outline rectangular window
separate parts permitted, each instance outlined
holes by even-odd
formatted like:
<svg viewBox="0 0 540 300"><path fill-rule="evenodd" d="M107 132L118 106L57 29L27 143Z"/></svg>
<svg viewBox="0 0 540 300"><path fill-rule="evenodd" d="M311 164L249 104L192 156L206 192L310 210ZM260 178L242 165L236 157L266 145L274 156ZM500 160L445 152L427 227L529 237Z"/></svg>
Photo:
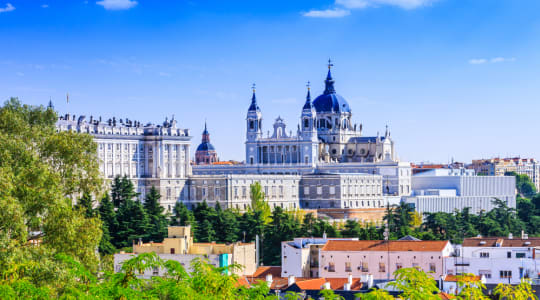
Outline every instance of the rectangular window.
<svg viewBox="0 0 540 300"><path fill-rule="evenodd" d="M507 252L507 258L511 258L512 257L511 252Z"/></svg>
<svg viewBox="0 0 540 300"><path fill-rule="evenodd" d="M335 263L333 262L329 262L328 267L328 272L335 272Z"/></svg>
<svg viewBox="0 0 540 300"><path fill-rule="evenodd" d="M362 262L361 267L361 271L364 272L369 272L368 263L369 262Z"/></svg>
<svg viewBox="0 0 540 300"><path fill-rule="evenodd" d="M403 268L402 263L396 263L396 270L398 270L402 268L402 266Z"/></svg>
<svg viewBox="0 0 540 300"><path fill-rule="evenodd" d="M436 272L436 264L434 263L430 263L429 266L429 272Z"/></svg>
<svg viewBox="0 0 540 300"><path fill-rule="evenodd" d="M516 258L525 258L525 253L516 253Z"/></svg>
<svg viewBox="0 0 540 300"><path fill-rule="evenodd" d="M511 278L512 276L512 271L508 270L501 270L500 273L500 278Z"/></svg>
<svg viewBox="0 0 540 300"><path fill-rule="evenodd" d="M309 187L305 186L307 187L304 187L304 195L309 195Z"/></svg>
<svg viewBox="0 0 540 300"><path fill-rule="evenodd" d="M380 262L379 265L379 272L386 272L385 264L384 262Z"/></svg>
<svg viewBox="0 0 540 300"><path fill-rule="evenodd" d="M283 186L279 186L279 193L282 198L284 194L284 190Z"/></svg>
<svg viewBox="0 0 540 300"><path fill-rule="evenodd" d="M245 199L246 195L246 191L247 191L246 187L242 187L242 197L244 197Z"/></svg>
<svg viewBox="0 0 540 300"><path fill-rule="evenodd" d="M154 276L158 276L159 274L159 268L157 267L153 267L153 270L152 275Z"/></svg>
<svg viewBox="0 0 540 300"><path fill-rule="evenodd" d="M330 186L329 189L329 193L332 195L336 194L335 193L335 187L334 186Z"/></svg>
<svg viewBox="0 0 540 300"><path fill-rule="evenodd" d="M234 196L237 197L238 197L238 187L234 187Z"/></svg>
<svg viewBox="0 0 540 300"><path fill-rule="evenodd" d="M479 275L481 276L483 275L486 279L490 279L491 277L491 271L489 270L479 270Z"/></svg>
<svg viewBox="0 0 540 300"><path fill-rule="evenodd" d="M345 272L350 272L352 271L351 267L351 263L349 262L345 262Z"/></svg>
<svg viewBox="0 0 540 300"><path fill-rule="evenodd" d="M319 186L317 188L317 195L322 195L322 188L323 187Z"/></svg>
<svg viewBox="0 0 540 300"><path fill-rule="evenodd" d="M489 253L487 252L480 252L480 257L483 258L489 258Z"/></svg>
<svg viewBox="0 0 540 300"><path fill-rule="evenodd" d="M220 194L220 190L217 186L214 191L215 195L215 199L218 200L219 200Z"/></svg>
<svg viewBox="0 0 540 300"><path fill-rule="evenodd" d="M205 187L203 188L202 189L202 195L204 198L207 194L207 188Z"/></svg>
<svg viewBox="0 0 540 300"><path fill-rule="evenodd" d="M418 269L419 269L419 264L417 263L412 263L412 267Z"/></svg>

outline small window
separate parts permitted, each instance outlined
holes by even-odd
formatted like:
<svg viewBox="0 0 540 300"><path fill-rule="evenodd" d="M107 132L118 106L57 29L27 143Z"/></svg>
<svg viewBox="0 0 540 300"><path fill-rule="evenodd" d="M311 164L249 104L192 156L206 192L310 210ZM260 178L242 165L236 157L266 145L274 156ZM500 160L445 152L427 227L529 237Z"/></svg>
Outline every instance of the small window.
<svg viewBox="0 0 540 300"><path fill-rule="evenodd" d="M398 270L402 268L402 266L403 268L402 263L396 263L396 270Z"/></svg>
<svg viewBox="0 0 540 300"><path fill-rule="evenodd" d="M335 263L333 262L329 262L328 267L328 272L335 272Z"/></svg>
<svg viewBox="0 0 540 300"><path fill-rule="evenodd" d="M361 271L364 272L369 272L368 263L369 262L362 262L361 267Z"/></svg>
<svg viewBox="0 0 540 300"><path fill-rule="evenodd" d="M379 265L379 272L384 273L382 272L386 272L385 264L384 262L380 262Z"/></svg>
<svg viewBox="0 0 540 300"><path fill-rule="evenodd" d="M508 270L501 270L500 273L500 278L511 278L512 276L512 271Z"/></svg>
<svg viewBox="0 0 540 300"><path fill-rule="evenodd" d="M352 271L351 267L351 263L349 262L345 262L345 272L350 272Z"/></svg>
<svg viewBox="0 0 540 300"><path fill-rule="evenodd" d="M254 121L252 120L250 120L249 125L250 123L249 127L250 125L250 129L254 129Z"/></svg>
<svg viewBox="0 0 540 300"><path fill-rule="evenodd" d="M304 119L304 128L308 128L309 126L309 121L306 117L306 119Z"/></svg>
<svg viewBox="0 0 540 300"><path fill-rule="evenodd" d="M525 253L516 253L516 258L525 258Z"/></svg>
<svg viewBox="0 0 540 300"><path fill-rule="evenodd" d="M429 266L429 271L432 272L436 272L436 264L434 263L430 263Z"/></svg>
<svg viewBox="0 0 540 300"><path fill-rule="evenodd" d="M483 258L489 258L489 253L487 252L480 252L480 257Z"/></svg>
<svg viewBox="0 0 540 300"><path fill-rule="evenodd" d="M175 248L170 248L170 254L175 254Z"/></svg>
<svg viewBox="0 0 540 300"><path fill-rule="evenodd" d="M323 187L319 186L317 188L317 195L322 195L322 188Z"/></svg>
<svg viewBox="0 0 540 300"><path fill-rule="evenodd" d="M512 257L511 252L507 252L507 258L511 258Z"/></svg>

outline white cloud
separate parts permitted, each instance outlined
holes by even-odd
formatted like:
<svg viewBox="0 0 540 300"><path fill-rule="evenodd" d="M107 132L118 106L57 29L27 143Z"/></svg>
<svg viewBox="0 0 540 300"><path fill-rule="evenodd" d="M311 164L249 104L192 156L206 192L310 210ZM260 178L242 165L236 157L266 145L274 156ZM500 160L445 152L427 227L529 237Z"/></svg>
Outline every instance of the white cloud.
<svg viewBox="0 0 540 300"><path fill-rule="evenodd" d="M500 57L497 57L489 59L483 58L477 58L471 59L469 60L469 64L478 65L480 64L493 63L512 62L516 61L516 58L512 57L510 58Z"/></svg>
<svg viewBox="0 0 540 300"><path fill-rule="evenodd" d="M478 59L471 59L469 60L469 64L475 64L473 65L479 64L483 64L487 62L487 60L482 58Z"/></svg>
<svg viewBox="0 0 540 300"><path fill-rule="evenodd" d="M492 63L509 62L514 62L516 59L512 57L513 58L496 57L497 58L493 58L489 61Z"/></svg>
<svg viewBox="0 0 540 300"><path fill-rule="evenodd" d="M42 4L41 7L43 8L47 8L50 6L47 4Z"/></svg>
<svg viewBox="0 0 540 300"><path fill-rule="evenodd" d="M336 0L335 3L350 9L360 9L362 8L386 5L391 6L397 6L404 9L413 9L429 5L438 0Z"/></svg>
<svg viewBox="0 0 540 300"><path fill-rule="evenodd" d="M100 0L102 1L97 1L96 4L103 6L105 9L110 10L126 10L135 7L138 3L137 1L131 0Z"/></svg>
<svg viewBox="0 0 540 300"><path fill-rule="evenodd" d="M313 10L306 12L302 13L302 15L306 17L323 18L339 18L344 17L350 14L349 10L340 9L338 8L333 8L335 9L319 10Z"/></svg>
<svg viewBox="0 0 540 300"><path fill-rule="evenodd" d="M7 3L5 8L0 8L0 13L7 12L9 12L15 10L15 8L11 3Z"/></svg>

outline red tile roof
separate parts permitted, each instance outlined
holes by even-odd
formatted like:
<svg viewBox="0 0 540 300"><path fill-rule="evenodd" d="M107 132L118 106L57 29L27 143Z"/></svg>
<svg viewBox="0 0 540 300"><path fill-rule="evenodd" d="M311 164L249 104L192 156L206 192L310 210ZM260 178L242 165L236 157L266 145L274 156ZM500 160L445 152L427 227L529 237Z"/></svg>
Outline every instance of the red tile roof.
<svg viewBox="0 0 540 300"><path fill-rule="evenodd" d="M351 241L329 240L321 250L322 251L395 251L420 251L435 252L442 251L449 243L449 241L393 241L387 242L379 240L371 241Z"/></svg>
<svg viewBox="0 0 540 300"><path fill-rule="evenodd" d="M498 242L501 245L498 247L536 247L540 246L540 237L530 237L527 239L515 238L509 239L511 238L491 237L476 237L474 238L468 238L464 239L463 243L463 247L496 247Z"/></svg>
<svg viewBox="0 0 540 300"><path fill-rule="evenodd" d="M281 266L261 266L256 269L256 271L249 277L252 277L265 278L267 274L271 274L274 277L281 277Z"/></svg>
<svg viewBox="0 0 540 300"><path fill-rule="evenodd" d="M297 282L296 281L296 285L302 290L320 290L322 286L326 281L324 278L315 278L311 279Z"/></svg>
<svg viewBox="0 0 540 300"><path fill-rule="evenodd" d="M246 287L250 287L250 285L248 281L245 276L239 276L237 280L236 287L240 287L242 286Z"/></svg>

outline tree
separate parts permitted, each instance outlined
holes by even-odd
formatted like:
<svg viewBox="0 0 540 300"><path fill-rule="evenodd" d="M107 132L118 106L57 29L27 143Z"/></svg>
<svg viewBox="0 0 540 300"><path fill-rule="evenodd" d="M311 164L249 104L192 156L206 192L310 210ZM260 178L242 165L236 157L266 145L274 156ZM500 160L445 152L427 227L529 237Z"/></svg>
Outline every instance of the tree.
<svg viewBox="0 0 540 300"><path fill-rule="evenodd" d="M358 237L362 234L362 229L357 221L349 219L348 219L345 224L344 228L341 232L342 236L345 237Z"/></svg>
<svg viewBox="0 0 540 300"><path fill-rule="evenodd" d="M435 280L422 271L415 268L403 268L393 272L396 280L387 284L398 290L403 291L399 298L412 300L415 299L440 299L435 293L439 293Z"/></svg>
<svg viewBox="0 0 540 300"><path fill-rule="evenodd" d="M173 215L171 218L171 225L176 226L189 226L189 225L193 226L195 223L195 218L192 211L188 209L184 203L182 202L177 202L174 207L173 210Z"/></svg>
<svg viewBox="0 0 540 300"><path fill-rule="evenodd" d="M133 183L127 176L122 177L116 176L112 184L111 189L111 195L113 203L115 207L120 207L124 202L128 200L132 200L138 196L138 194L135 190Z"/></svg>
<svg viewBox="0 0 540 300"><path fill-rule="evenodd" d="M99 249L100 253L105 254L113 254L116 249L112 243L111 232L116 232L118 229L118 223L116 219L116 214L114 210L114 206L112 202L108 193L105 193L102 199L98 208L99 215L102 221L102 228L103 234L99 245Z"/></svg>
<svg viewBox="0 0 540 300"><path fill-rule="evenodd" d="M255 182L255 183L250 185L250 189L251 209L254 211L260 211L265 224L267 224L272 220L270 219L271 213L271 209L269 205L265 200L266 195L265 195L259 182Z"/></svg>
<svg viewBox="0 0 540 300"><path fill-rule="evenodd" d="M55 126L57 115L52 109L21 104L17 99L13 98L0 107L0 208L0 248L3 252L0 256L0 278L5 278L10 270L21 268L18 276L34 283L53 284L61 281L65 273L62 264L54 259L54 255L61 252L71 255L74 259L92 270L96 270L98 258L94 252L101 238L101 226L99 218L93 217L88 218L78 210L72 208L72 202L75 195L88 194L100 194L103 183L98 169L97 148L90 135L71 132L57 132ZM29 241L42 242L38 250L27 246ZM56 268L56 274L50 272Z"/></svg>
<svg viewBox="0 0 540 300"><path fill-rule="evenodd" d="M167 235L168 230L167 227L168 226L167 215L164 214L164 208L159 204L160 195L156 188L152 186L149 191L146 195L144 205L143 204L147 217L148 215L149 226L147 234L147 239L153 241L157 242L161 242Z"/></svg>
<svg viewBox="0 0 540 300"><path fill-rule="evenodd" d="M473 274L465 274L457 276L457 287L459 291L459 295L458 295L461 299L472 300L488 300L489 298L483 294L483 289L487 288L481 281L477 280L477 277Z"/></svg>
<svg viewBox="0 0 540 300"><path fill-rule="evenodd" d="M499 299L514 300L538 300L534 290L533 290L529 280L523 279L520 284L514 286L509 284L501 284L503 283L498 284L494 290L494 295L498 295Z"/></svg>
<svg viewBox="0 0 540 300"><path fill-rule="evenodd" d="M149 227L150 229L149 219L144 208L140 202L127 199L127 200L122 203L117 212L117 216L118 228L113 240L113 244L118 248L131 246L134 242L140 239L147 240Z"/></svg>
<svg viewBox="0 0 540 300"><path fill-rule="evenodd" d="M263 248L264 255L263 260L266 265L279 265L281 260L281 242L284 241L291 240L299 234L300 230L300 225L299 221L283 211L282 207L276 207L272 214L272 221L265 227L263 243L264 249Z"/></svg>
<svg viewBox="0 0 540 300"><path fill-rule="evenodd" d="M84 193L82 197L78 200L76 206L75 204L75 208L81 211L87 218L91 218L95 216L96 214L93 207L93 200L91 195L87 193Z"/></svg>
<svg viewBox="0 0 540 300"><path fill-rule="evenodd" d="M215 241L216 235L216 234L213 227L211 222L207 219L206 219L199 223L197 227L196 237L198 242L210 242Z"/></svg>
<svg viewBox="0 0 540 300"><path fill-rule="evenodd" d="M395 298L389 294L387 290L381 289L373 289L368 293L364 293L366 294L358 293L354 295L357 297L363 300L394 300Z"/></svg>

